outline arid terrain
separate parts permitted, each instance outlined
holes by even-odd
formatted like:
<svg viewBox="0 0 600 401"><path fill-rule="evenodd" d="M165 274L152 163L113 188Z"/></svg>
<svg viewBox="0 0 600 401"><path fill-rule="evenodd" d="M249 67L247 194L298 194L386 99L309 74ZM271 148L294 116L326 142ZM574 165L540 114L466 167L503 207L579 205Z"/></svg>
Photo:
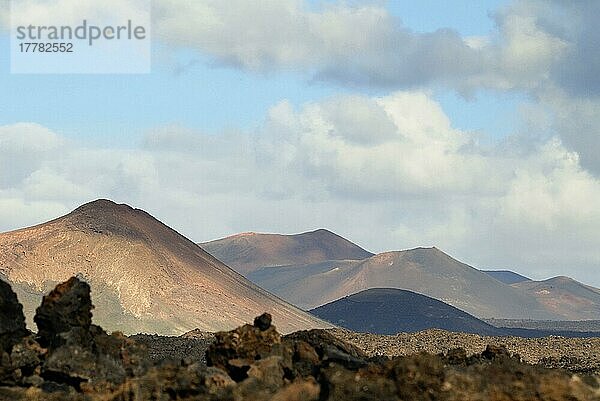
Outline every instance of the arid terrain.
<svg viewBox="0 0 600 401"><path fill-rule="evenodd" d="M327 230L322 229L294 235L249 233L242 233L200 244L207 251L259 286L304 309L312 309L361 291L373 288L395 288L413 291L439 300L481 319L575 320L597 319L600 314L600 290L566 277L555 277L539 282L509 270L481 270L468 265L433 247L384 252L376 255L360 247L349 240Z"/></svg>
<svg viewBox="0 0 600 401"><path fill-rule="evenodd" d="M577 358L586 355L597 359L598 342L558 341L554 339L532 343L443 332L423 332L416 336L372 336L337 330L300 331L281 337L268 314L257 316L252 324L246 324L231 331L208 334L195 331L177 339L147 337L150 341L127 338L117 333L109 335L100 327L92 324L92 304L89 285L74 277L54 288L43 300L34 317L40 332L34 336L25 329L25 320L15 294L5 282L0 284L0 401L59 401L233 400L307 401L398 400L600 400L600 386L597 363L583 365ZM567 358L547 352L558 345L563 352L579 352ZM176 352L157 357L154 346L161 350L170 349ZM589 347L589 354L581 353L578 347ZM179 341L175 349L164 346ZM515 354L515 350L529 351L522 355Z"/></svg>
<svg viewBox="0 0 600 401"><path fill-rule="evenodd" d="M28 327L35 329L33 321L34 310L44 295L57 283L77 275L90 283L96 306L95 321L110 330L118 330L128 334L141 332L176 335L197 328L210 331L230 329L251 320L255 315L268 311L283 332L328 326L327 324L264 291L207 253L192 242L143 211L106 200L100 200L83 205L66 216L37 226L0 234L0 275L12 284L24 306Z"/></svg>
<svg viewBox="0 0 600 401"><path fill-rule="evenodd" d="M291 235L252 233L242 233L216 240L198 244L209 253L244 275L261 268L268 267L316 263L331 260L360 260L374 255L370 252L342 237L325 229L321 229L314 231Z"/></svg>
<svg viewBox="0 0 600 401"><path fill-rule="evenodd" d="M411 333L400 333L392 335L379 335L367 333L360 333L342 329L330 329L326 331L339 339L354 345L370 357L386 356L390 358L427 352L433 354L444 354L455 348L463 348L468 355L480 354L488 345L503 346L511 353L519 355L525 363L555 368L559 367L577 373L600 374L600 338L568 338L557 336L552 336L541 338L527 338L512 336L485 336L434 329ZM205 364L205 351L214 340L214 333L195 331L179 337L167 337L143 335L137 335L132 338L148 347L151 358L156 361L187 358Z"/></svg>
<svg viewBox="0 0 600 401"><path fill-rule="evenodd" d="M431 328L435 328L458 332L475 333L485 335L500 335L504 333L499 329L477 318L447 304L430 297L409 291L392 288L376 288L362 291L311 310L312 314L343 328L358 332L365 332L379 334L394 334L400 332L415 332Z"/></svg>
<svg viewBox="0 0 600 401"><path fill-rule="evenodd" d="M568 277L560 276L541 281L524 281L511 285L516 288L524 291L534 297L549 310L560 316L570 317L568 320L584 320L597 319L600 315L600 307L598 302L600 299L600 289L589 286L578 282Z"/></svg>
<svg viewBox="0 0 600 401"><path fill-rule="evenodd" d="M412 250L382 253L363 260L351 261L332 261L306 265L296 265L273 268L264 268L248 274L248 278L255 283L294 304L304 308L311 309L354 293L371 288L397 288L409 290L432 297L462 310L479 318L492 317L546 319L557 319L558 315L544 307L537 299L521 290L499 281L489 275L463 263L453 258L436 248L418 248Z"/></svg>
<svg viewBox="0 0 600 401"><path fill-rule="evenodd" d="M485 321L497 327L520 328L555 331L592 332L600 333L600 320L567 321L548 321L526 320L498 319L488 319Z"/></svg>
<svg viewBox="0 0 600 401"><path fill-rule="evenodd" d="M243 272L247 278L261 287L302 308L311 309L370 288L395 288L413 291L442 301L481 319L580 320L597 319L600 313L600 290L566 277L558 277L542 281L534 281L510 271L490 272L479 270L457 260L434 247L381 253L361 260L328 260L250 269ZM249 243L246 252L260 253L260 249L252 250ZM261 262L257 260L257 266L263 266Z"/></svg>
<svg viewBox="0 0 600 401"><path fill-rule="evenodd" d="M456 303L497 317L518 307L544 319L580 311L595 314L597 289L563 278L541 282L527 281L509 284L462 263L432 247L374 255L325 229L293 236L254 237L253 233L234 238L234 246L220 249L239 253L238 268L250 269L249 278L259 274L284 288L291 286L312 303L367 287L378 287L390 281L433 291L444 301L401 289L372 289L334 301L324 317L338 323L354 320L369 327L356 326L356 330L388 332L422 330L417 332L379 335L340 329L268 293L144 211L102 200L83 205L66 216L31 228L0 234L0 401L47 401L250 400L292 401L299 400L600 400L600 338L567 338L555 336L531 339L496 335L510 329L498 329L448 304ZM279 263L309 262L305 264L251 268L264 257ZM498 320L516 328L520 320ZM254 245L269 252L255 252Z"/></svg>

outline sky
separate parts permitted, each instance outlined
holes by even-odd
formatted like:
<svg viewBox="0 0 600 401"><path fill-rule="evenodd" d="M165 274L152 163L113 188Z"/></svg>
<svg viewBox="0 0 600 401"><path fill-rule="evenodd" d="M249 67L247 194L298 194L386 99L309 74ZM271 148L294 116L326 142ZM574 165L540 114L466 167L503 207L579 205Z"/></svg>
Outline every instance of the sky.
<svg viewBox="0 0 600 401"><path fill-rule="evenodd" d="M471 266L488 269L510 269L537 279L566 275L600 287L600 99L600 35L593 18L600 10L600 2L556 0L350 1L283 0L255 2L246 0L216 1L154 0L152 35L152 73L136 75L24 75L10 73L8 1L0 0L0 183L0 232L15 229L53 219L92 199L107 198L143 209L198 243L245 231L295 233L325 227L374 252L434 245Z"/></svg>

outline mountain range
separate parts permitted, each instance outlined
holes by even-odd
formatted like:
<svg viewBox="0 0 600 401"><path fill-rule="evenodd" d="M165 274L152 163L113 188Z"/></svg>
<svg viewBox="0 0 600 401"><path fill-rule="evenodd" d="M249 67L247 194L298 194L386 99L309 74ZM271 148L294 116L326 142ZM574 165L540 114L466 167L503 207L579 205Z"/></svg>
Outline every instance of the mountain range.
<svg viewBox="0 0 600 401"><path fill-rule="evenodd" d="M342 298L309 311L314 315L324 319L344 328L357 332L391 335L398 333L409 333L432 329L439 329L452 332L469 333L490 336L513 336L535 338L552 336L575 337L600 337L599 331L574 330L570 328L559 328L542 321L527 321L540 323L539 327L535 328L509 327L498 327L483 321L459 309L430 297L410 291L390 288L375 288L362 291Z"/></svg>
<svg viewBox="0 0 600 401"><path fill-rule="evenodd" d="M600 316L600 309L598 300L600 299L600 289L586 285L564 276L561 276L541 281L525 281L513 284L513 287L523 291L535 298L550 311L560 316L569 317L569 320L597 320Z"/></svg>
<svg viewBox="0 0 600 401"><path fill-rule="evenodd" d="M0 234L0 276L11 284L23 304L29 327L33 329L32 317L41 297L58 283L76 275L90 284L95 305L94 321L110 330L118 330L128 334L141 332L176 335L198 328L202 330L211 331L230 329L244 323L265 312L271 313L275 325L284 332L330 325L274 296L247 280L192 242L143 211L106 200L99 200L81 206L68 215L37 226Z"/></svg>
<svg viewBox="0 0 600 401"><path fill-rule="evenodd" d="M204 249L218 259L224 261L231 267L242 274L247 274L262 267L285 266L290 265L315 263L327 260L336 260L349 259L356 260L368 258L375 255L346 239L330 231L323 229L312 231L294 235L243 233L212 241L198 244Z"/></svg>
<svg viewBox="0 0 600 401"><path fill-rule="evenodd" d="M302 310L318 308L321 312L335 307L338 314L345 311L366 322L375 315L366 313L365 305L377 306L374 310L407 313L397 317L401 323L413 318L413 326L439 324L444 321L447 329L452 319L462 324L463 332L477 326L480 333L490 329L475 318L555 320L576 320L597 319L600 315L600 290L565 277L558 277L543 281L535 281L511 271L482 271L462 263L436 248L420 248L374 254L330 231L322 229L294 235L245 233L197 245L143 211L107 200L98 200L84 205L65 216L36 226L0 234L0 279L10 282L23 304L29 327L34 328L32 317L41 297L57 284L75 275L91 284L95 307L94 321L110 330L118 330L128 334L140 332L176 335L192 330L215 331L228 329L247 322L264 312L272 313L275 325L283 332L332 326L328 323ZM368 304L364 290L381 289L365 293L377 302ZM387 296L392 309L380 302Z"/></svg>
<svg viewBox="0 0 600 401"><path fill-rule="evenodd" d="M597 319L600 315L600 291L570 279L555 278L546 282L535 281L512 271L478 270L453 258L435 247L386 252L375 255L325 229L294 235L266 234L255 233L238 235L202 244L208 251L261 287L304 309L312 309L352 294L371 288L395 288L413 291L439 300L480 318L532 319L537 320L568 320ZM298 244L300 237L306 246L296 246L293 252L288 252L289 247L273 247L273 243ZM276 249L286 249L278 255ZM367 257L357 257L356 253L361 253ZM252 256L241 258L239 253ZM336 250L336 244L344 244Z"/></svg>

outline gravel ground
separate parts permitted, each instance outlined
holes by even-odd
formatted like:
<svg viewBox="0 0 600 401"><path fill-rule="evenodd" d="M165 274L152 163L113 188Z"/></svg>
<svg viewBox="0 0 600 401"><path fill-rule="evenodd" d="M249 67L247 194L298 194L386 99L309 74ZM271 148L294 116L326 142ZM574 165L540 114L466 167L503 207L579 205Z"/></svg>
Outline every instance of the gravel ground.
<svg viewBox="0 0 600 401"><path fill-rule="evenodd" d="M414 333L401 333L394 335L379 335L359 333L338 329L330 330L335 336L355 345L370 355L394 356L414 354L423 351L436 354L455 348L464 348L468 355L482 352L488 344L503 345L512 353L519 354L524 361L531 364L541 364L547 367L560 367L576 372L595 373L600 375L600 338L565 338L556 336L541 338L502 337L486 337L473 334L456 333L439 330L430 330Z"/></svg>
<svg viewBox="0 0 600 401"><path fill-rule="evenodd" d="M464 348L468 355L481 353L488 344L506 346L511 353L519 354L524 361L531 364L541 364L547 367L568 369L574 372L600 374L600 338L577 338L549 337L541 338L501 337L486 337L473 334L456 333L439 330L430 330L414 333L401 333L394 335L381 335L357 333L341 329L328 330L337 337L357 346L370 356L385 356L389 357L415 354L423 351L434 354L442 353L454 348ZM196 331L180 337L165 337L153 335L136 335L131 338L147 345L151 357L154 361L186 359L205 363L205 351L214 338L214 334Z"/></svg>
<svg viewBox="0 0 600 401"><path fill-rule="evenodd" d="M140 334L130 337L140 343L145 344L148 348L149 355L152 361L157 362L165 360L188 360L201 363L206 365L205 353L208 347L214 341L214 334L205 332L194 332L198 336L193 337L189 336L174 337L153 335Z"/></svg>
<svg viewBox="0 0 600 401"><path fill-rule="evenodd" d="M570 331L585 332L600 333L600 320L574 321L549 321L529 320L507 319L482 319L486 322L496 327L517 328L523 328L540 330L561 331Z"/></svg>

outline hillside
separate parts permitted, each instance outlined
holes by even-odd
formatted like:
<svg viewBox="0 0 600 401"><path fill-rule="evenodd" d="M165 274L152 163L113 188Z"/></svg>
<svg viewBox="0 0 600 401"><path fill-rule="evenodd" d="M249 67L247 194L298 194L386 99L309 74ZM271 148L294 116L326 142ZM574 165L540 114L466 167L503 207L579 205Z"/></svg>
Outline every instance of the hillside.
<svg viewBox="0 0 600 401"><path fill-rule="evenodd" d="M64 217L32 227L0 234L0 274L13 286L23 304L29 327L33 329L32 316L43 295L58 283L76 275L91 284L95 307L94 321L110 330L118 330L128 333L144 332L175 335L197 328L208 331L229 329L243 323L251 322L254 317L266 311L273 315L274 323L283 332L324 326L323 322L273 296L250 282L207 253L195 244L143 211L106 200L99 200L82 206Z"/></svg>
<svg viewBox="0 0 600 401"><path fill-rule="evenodd" d="M506 284L513 284L528 281L532 280L529 278L509 270L480 270L483 272Z"/></svg>
<svg viewBox="0 0 600 401"><path fill-rule="evenodd" d="M435 328L455 332L473 333L483 335L498 335L503 334L500 330L456 308L435 299L410 291L387 288L379 288L362 291L319 307L310 311L314 315L342 327L358 332L381 334L395 334L401 332L415 332Z"/></svg>
<svg viewBox="0 0 600 401"><path fill-rule="evenodd" d="M453 306L479 318L510 318L551 320L561 318L556 314L549 311L533 297L522 290L503 283L484 273L452 258L436 248L418 248L412 250L382 253L361 261L331 261L314 264L262 269L249 274L248 278L260 286L303 308L311 309L346 296L371 288L395 288L409 290L432 297Z"/></svg>
<svg viewBox="0 0 600 401"><path fill-rule="evenodd" d="M567 320L592 320L600 318L600 289L589 286L576 281L568 277L561 276L542 281L529 281L512 284L513 287L523 291L536 299L549 310L558 315L562 316Z"/></svg>
<svg viewBox="0 0 600 401"><path fill-rule="evenodd" d="M292 235L249 233L244 233L200 244L203 249L240 273L245 275L262 267L280 266L323 262L329 260L360 260L373 256L373 254L340 236L327 230L319 229L319 230Z"/></svg>

